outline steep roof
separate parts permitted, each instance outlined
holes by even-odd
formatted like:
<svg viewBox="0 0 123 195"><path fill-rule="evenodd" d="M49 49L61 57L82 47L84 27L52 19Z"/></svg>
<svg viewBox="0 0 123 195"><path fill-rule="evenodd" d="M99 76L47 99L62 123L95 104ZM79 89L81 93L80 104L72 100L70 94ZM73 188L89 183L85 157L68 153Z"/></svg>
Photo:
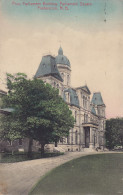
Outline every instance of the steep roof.
<svg viewBox="0 0 123 195"><path fill-rule="evenodd" d="M79 107L79 101L78 97L76 93L76 90L71 88L67 88L69 89L64 90L64 99L66 102L65 92L69 92L70 96L70 104L75 106Z"/></svg>
<svg viewBox="0 0 123 195"><path fill-rule="evenodd" d="M55 59L56 60L56 64L61 64L66 65L70 67L70 63L69 59L65 56L63 54L63 49L60 47L58 51L58 54Z"/></svg>
<svg viewBox="0 0 123 195"><path fill-rule="evenodd" d="M56 62L54 57L50 55L45 55L47 56L43 56L41 62L35 75L35 78L42 77L42 76L46 76L50 75L61 81L63 81L63 80L57 68Z"/></svg>
<svg viewBox="0 0 123 195"><path fill-rule="evenodd" d="M91 103L97 105L106 105L104 103L100 92L95 92L97 93L94 93L92 98Z"/></svg>

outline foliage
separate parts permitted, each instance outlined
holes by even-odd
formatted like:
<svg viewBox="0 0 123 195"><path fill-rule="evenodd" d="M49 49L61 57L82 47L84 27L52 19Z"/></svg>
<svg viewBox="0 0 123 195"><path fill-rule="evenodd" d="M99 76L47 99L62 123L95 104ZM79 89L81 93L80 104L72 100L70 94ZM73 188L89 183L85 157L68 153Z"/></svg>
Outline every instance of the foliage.
<svg viewBox="0 0 123 195"><path fill-rule="evenodd" d="M123 118L116 118L112 119L114 118L111 119L106 121L106 134L105 132L106 140L106 145L109 149L113 149L115 145L116 146L118 145L123 146Z"/></svg>
<svg viewBox="0 0 123 195"><path fill-rule="evenodd" d="M58 141L61 137L68 136L70 128L72 128L74 123L74 118L72 117L72 113L69 109L67 105L59 95L59 92L48 84L45 84L42 80L36 79L31 80L27 78L26 74L18 73L15 75L7 74L7 79L8 95L3 98L3 106L13 108L11 115L7 115L3 117L2 124L2 128L3 130L1 135L4 139L8 139L13 140L22 137L22 138L26 137L30 139L30 144L32 144L32 139L38 140L41 144L43 149L44 145L52 141Z"/></svg>

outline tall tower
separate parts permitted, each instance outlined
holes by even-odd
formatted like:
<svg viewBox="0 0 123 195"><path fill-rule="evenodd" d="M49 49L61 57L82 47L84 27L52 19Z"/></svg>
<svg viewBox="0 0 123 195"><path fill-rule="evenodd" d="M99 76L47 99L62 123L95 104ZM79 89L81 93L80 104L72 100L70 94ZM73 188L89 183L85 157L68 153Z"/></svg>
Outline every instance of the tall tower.
<svg viewBox="0 0 123 195"><path fill-rule="evenodd" d="M69 59L65 56L63 54L63 49L60 47L58 51L58 55L56 57L56 63L59 71L63 80L64 89L65 88L69 88L71 84L71 69Z"/></svg>

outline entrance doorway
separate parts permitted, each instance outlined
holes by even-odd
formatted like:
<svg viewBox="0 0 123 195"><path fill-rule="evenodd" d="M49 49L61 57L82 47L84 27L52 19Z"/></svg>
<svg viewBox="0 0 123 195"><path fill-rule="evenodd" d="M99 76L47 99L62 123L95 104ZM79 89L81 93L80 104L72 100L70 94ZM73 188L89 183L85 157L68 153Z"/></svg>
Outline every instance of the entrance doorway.
<svg viewBox="0 0 123 195"><path fill-rule="evenodd" d="M88 148L89 148L90 138L90 128L88 127L83 128L85 129L85 147Z"/></svg>

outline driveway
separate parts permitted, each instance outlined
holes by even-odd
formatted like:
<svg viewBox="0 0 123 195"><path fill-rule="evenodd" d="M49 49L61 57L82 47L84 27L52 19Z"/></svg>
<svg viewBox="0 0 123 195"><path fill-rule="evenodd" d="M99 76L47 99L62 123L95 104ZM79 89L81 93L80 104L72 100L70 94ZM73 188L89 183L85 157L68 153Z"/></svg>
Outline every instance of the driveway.
<svg viewBox="0 0 123 195"><path fill-rule="evenodd" d="M28 195L28 194L31 189L36 183L39 179L49 171L58 166L75 158L82 157L80 156L85 156L91 154L97 154L97 152L85 153L87 152L68 152L64 155L61 155L61 156L44 159L42 159L27 161L15 163L0 164L0 195L6 194L11 195Z"/></svg>

